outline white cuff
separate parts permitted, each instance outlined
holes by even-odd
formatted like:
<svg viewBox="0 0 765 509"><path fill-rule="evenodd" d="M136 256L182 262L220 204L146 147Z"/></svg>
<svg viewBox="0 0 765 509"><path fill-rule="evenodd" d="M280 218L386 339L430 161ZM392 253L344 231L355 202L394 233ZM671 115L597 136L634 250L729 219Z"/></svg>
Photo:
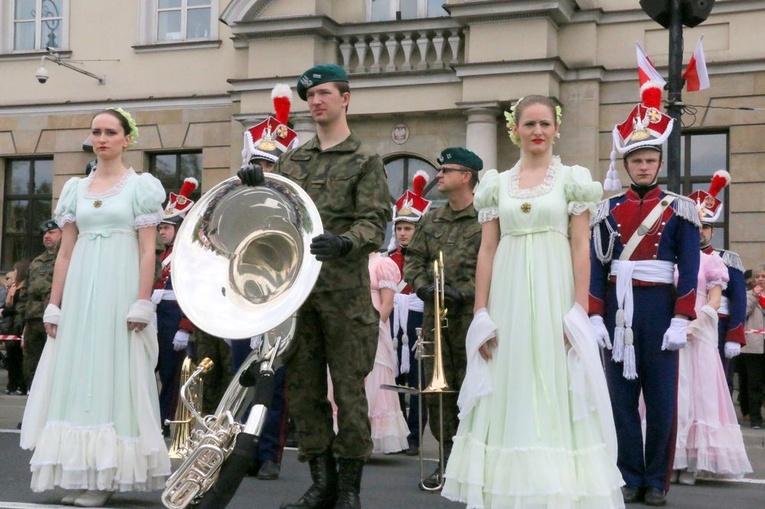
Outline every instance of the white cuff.
<svg viewBox="0 0 765 509"><path fill-rule="evenodd" d="M55 325L58 325L61 313L60 307L49 303L44 311L43 322Z"/></svg>
<svg viewBox="0 0 765 509"><path fill-rule="evenodd" d="M156 310L156 305L149 300L143 299L139 299L132 304L128 312L127 317L127 321L149 324L152 320Z"/></svg>

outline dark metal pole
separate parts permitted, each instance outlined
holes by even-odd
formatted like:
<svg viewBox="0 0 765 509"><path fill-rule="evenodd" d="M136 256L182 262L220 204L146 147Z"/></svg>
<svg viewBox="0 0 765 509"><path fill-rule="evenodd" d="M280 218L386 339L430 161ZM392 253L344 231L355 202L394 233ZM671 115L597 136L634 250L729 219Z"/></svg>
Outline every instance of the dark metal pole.
<svg viewBox="0 0 765 509"><path fill-rule="evenodd" d="M669 65L668 88L668 101L667 114L674 119L674 125L667 142L667 155L666 159L668 183L667 187L669 191L681 193L681 142L682 84L683 30L681 6L681 0L669 0L670 8L669 41Z"/></svg>

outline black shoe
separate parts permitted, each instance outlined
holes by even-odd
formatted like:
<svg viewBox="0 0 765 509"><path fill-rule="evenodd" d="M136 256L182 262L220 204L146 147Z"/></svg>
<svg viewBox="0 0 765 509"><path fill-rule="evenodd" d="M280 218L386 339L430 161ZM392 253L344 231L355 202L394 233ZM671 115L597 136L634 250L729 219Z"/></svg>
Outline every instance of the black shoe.
<svg viewBox="0 0 765 509"><path fill-rule="evenodd" d="M167 438L170 437L170 426L167 424L163 424L162 429L162 433L163 437Z"/></svg>
<svg viewBox="0 0 765 509"><path fill-rule="evenodd" d="M635 503L643 501L644 490L639 487L635 487L623 486L621 489L624 502L627 503Z"/></svg>
<svg viewBox="0 0 765 509"><path fill-rule="evenodd" d="M439 465L432 474L422 481L420 488L424 490L436 491L441 489L442 481L442 473Z"/></svg>
<svg viewBox="0 0 765 509"><path fill-rule="evenodd" d="M338 476L337 501L334 509L361 509L360 496L360 488L364 462L364 459L358 459L338 458Z"/></svg>
<svg viewBox="0 0 765 509"><path fill-rule="evenodd" d="M761 429L763 428L763 424L762 422L753 421L750 425L752 429Z"/></svg>
<svg viewBox="0 0 765 509"><path fill-rule="evenodd" d="M667 504L666 496L665 492L658 488L651 487L647 488L645 493L644 500L645 505L652 506L663 506Z"/></svg>
<svg viewBox="0 0 765 509"><path fill-rule="evenodd" d="M403 451L404 454L408 456L418 456L420 452L419 447L415 446L410 446L409 448Z"/></svg>
<svg viewBox="0 0 765 509"><path fill-rule="evenodd" d="M330 450L319 456L309 460L309 467L313 484L296 503L290 503L281 505L280 509L332 509L337 501L338 483L338 476L337 465L333 454Z"/></svg>
<svg viewBox="0 0 765 509"><path fill-rule="evenodd" d="M279 478L280 468L279 464L269 460L265 460L262 464L257 475L257 478L263 480L275 480Z"/></svg>

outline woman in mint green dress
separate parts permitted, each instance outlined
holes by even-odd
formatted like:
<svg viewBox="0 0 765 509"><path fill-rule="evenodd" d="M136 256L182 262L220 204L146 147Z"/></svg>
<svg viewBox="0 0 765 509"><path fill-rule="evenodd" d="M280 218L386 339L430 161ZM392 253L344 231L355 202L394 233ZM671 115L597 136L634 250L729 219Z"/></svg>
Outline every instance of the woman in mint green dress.
<svg viewBox="0 0 765 509"><path fill-rule="evenodd" d="M153 283L156 228L163 216L162 203L166 195L159 181L150 174L137 174L122 162L122 153L138 135L132 116L118 108L98 113L92 120L91 138L97 157L97 169L86 178L72 178L65 184L54 214L64 233L55 266L50 302L43 320L49 335L23 418L21 447L35 450L31 460L32 490L39 491L60 487L71 491L62 502L85 507L102 506L113 492L161 489L170 470L167 448L162 437L154 369L157 358L157 345L153 303L149 300Z"/></svg>
<svg viewBox="0 0 765 509"><path fill-rule="evenodd" d="M476 189L474 204L483 225L476 275L475 317L467 338L468 368L459 397L460 423L446 470L443 497L466 503L469 508L602 509L624 507L620 488L623 482L616 466L616 440L610 404L596 343L587 315L589 279L589 213L602 196L601 184L593 182L587 168L564 166L552 151L560 123L561 108L545 96L532 96L519 100L508 118L512 138L521 148L521 159L507 172L487 171Z"/></svg>

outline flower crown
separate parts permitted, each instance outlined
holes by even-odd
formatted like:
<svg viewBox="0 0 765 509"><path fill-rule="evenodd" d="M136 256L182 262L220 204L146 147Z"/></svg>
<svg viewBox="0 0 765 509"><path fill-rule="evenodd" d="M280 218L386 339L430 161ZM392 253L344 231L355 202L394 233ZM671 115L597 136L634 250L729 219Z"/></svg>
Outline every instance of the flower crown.
<svg viewBox="0 0 765 509"><path fill-rule="evenodd" d="M130 145L134 145L137 141L139 134L138 128L136 123L132 115L120 107L115 108L111 109L116 112L126 119L131 130L125 135L131 135L131 140Z"/></svg>
<svg viewBox="0 0 765 509"><path fill-rule="evenodd" d="M512 105L509 112L504 113L507 122L506 123L509 133L509 137L513 144L520 147L521 142L519 136L512 130L517 124L516 111L517 107L526 97L522 97ZM555 107L556 122L557 126L560 126L562 121L562 109L560 105L556 104Z"/></svg>

